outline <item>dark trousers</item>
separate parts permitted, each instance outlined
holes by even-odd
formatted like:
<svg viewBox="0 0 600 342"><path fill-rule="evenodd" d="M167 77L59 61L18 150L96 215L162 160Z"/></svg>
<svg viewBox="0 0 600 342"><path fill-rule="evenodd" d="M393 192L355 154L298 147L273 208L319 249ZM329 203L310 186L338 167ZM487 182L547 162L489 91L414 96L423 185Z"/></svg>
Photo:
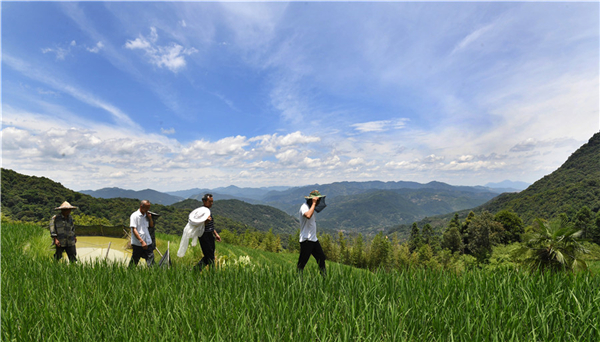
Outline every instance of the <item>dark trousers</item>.
<svg viewBox="0 0 600 342"><path fill-rule="evenodd" d="M325 263L326 257L320 244L318 241L304 241L300 243L300 254L297 266L298 270L301 271L303 270L311 255L313 255L316 260L318 264L322 274L325 275L326 269Z"/></svg>
<svg viewBox="0 0 600 342"><path fill-rule="evenodd" d="M55 246L56 247L56 251L54 255L55 260L59 260L62 258L63 252L66 252L69 260L71 262L77 262L76 254L76 247L74 246L61 247Z"/></svg>
<svg viewBox="0 0 600 342"><path fill-rule="evenodd" d="M212 232L205 232L199 239L200 244L204 257L198 262L197 267L200 269L204 268L205 265L214 265L215 257L215 238Z"/></svg>
<svg viewBox="0 0 600 342"><path fill-rule="evenodd" d="M154 264L154 255L153 251L154 249L154 245L150 244L147 249L143 249L143 247L135 245L132 245L133 251L131 260L128 266L137 265L140 259L141 258L145 259L148 267L152 267Z"/></svg>

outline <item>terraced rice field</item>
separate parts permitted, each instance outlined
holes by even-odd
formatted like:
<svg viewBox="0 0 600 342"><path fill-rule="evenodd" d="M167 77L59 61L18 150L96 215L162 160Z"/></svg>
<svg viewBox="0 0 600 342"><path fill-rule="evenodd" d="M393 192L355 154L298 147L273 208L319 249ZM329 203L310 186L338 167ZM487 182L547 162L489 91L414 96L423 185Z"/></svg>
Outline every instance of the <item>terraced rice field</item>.
<svg viewBox="0 0 600 342"><path fill-rule="evenodd" d="M460 274L419 270L400 273L370 272L328 263L328 276L322 279L312 259L302 277L295 272L295 255L264 253L221 244L217 245L222 266L195 273L191 267L199 257L199 247L191 248L183 259L174 259L171 269L129 268L103 261L89 265L52 262L49 253L47 231L36 226L6 223L2 227L2 319L1 341L94 341L105 340L128 341L144 339L156 341L524 341L600 341L600 278L591 274L532 274L509 271L496 272L472 271ZM179 244L176 237L167 237L177 243L171 250L174 256Z"/></svg>

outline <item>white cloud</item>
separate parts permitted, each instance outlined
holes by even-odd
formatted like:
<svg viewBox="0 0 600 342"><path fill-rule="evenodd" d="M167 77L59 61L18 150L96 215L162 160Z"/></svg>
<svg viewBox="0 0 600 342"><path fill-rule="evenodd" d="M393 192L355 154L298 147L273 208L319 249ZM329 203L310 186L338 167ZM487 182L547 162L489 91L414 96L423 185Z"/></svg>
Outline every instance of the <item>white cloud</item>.
<svg viewBox="0 0 600 342"><path fill-rule="evenodd" d="M139 125L134 122L128 115L115 106L98 98L94 95L86 92L78 86L69 85L60 80L56 75L48 74L46 70L43 70L21 60L4 53L2 61L15 70L30 78L44 83L59 91L66 93L84 103L102 109L110 114L117 123L124 126L132 128L139 129Z"/></svg>
<svg viewBox="0 0 600 342"><path fill-rule="evenodd" d="M70 47L66 49L59 47L55 47L57 48L44 48L42 49L42 53L46 54L47 53L54 53L56 58L56 60L65 60L66 56L70 54Z"/></svg>
<svg viewBox="0 0 600 342"><path fill-rule="evenodd" d="M271 135L264 135L255 137L250 139L249 142L258 142L258 147L262 148L265 152L276 152L279 148L306 144L315 143L321 141L321 138L316 136L307 136L303 135L300 131L297 131L286 135L281 136L276 133Z"/></svg>
<svg viewBox="0 0 600 342"><path fill-rule="evenodd" d="M488 31L492 29L494 27L493 23L488 25L484 26L474 31L468 35L464 38L456 45L451 54L453 54L459 51L464 49L471 44L476 41Z"/></svg>
<svg viewBox="0 0 600 342"><path fill-rule="evenodd" d="M133 50L140 49L145 51L150 63L160 68L165 67L175 73L186 66L186 61L185 57L198 52L198 50L193 47L187 48L173 42L167 45L161 46L155 44L158 40L158 34L156 28L151 27L151 31L149 36L145 37L141 35L134 40L128 40L125 44L125 48Z"/></svg>
<svg viewBox="0 0 600 342"><path fill-rule="evenodd" d="M175 129L173 128L167 129L161 128L161 133L166 135L170 135L175 134Z"/></svg>
<svg viewBox="0 0 600 342"><path fill-rule="evenodd" d="M104 48L104 44L100 41L92 48L86 48L88 52L97 53Z"/></svg>
<svg viewBox="0 0 600 342"><path fill-rule="evenodd" d="M357 131L361 133L378 132L382 132L387 131L393 129L400 129L404 128L409 119L405 118L390 120L383 120L352 124L351 126Z"/></svg>

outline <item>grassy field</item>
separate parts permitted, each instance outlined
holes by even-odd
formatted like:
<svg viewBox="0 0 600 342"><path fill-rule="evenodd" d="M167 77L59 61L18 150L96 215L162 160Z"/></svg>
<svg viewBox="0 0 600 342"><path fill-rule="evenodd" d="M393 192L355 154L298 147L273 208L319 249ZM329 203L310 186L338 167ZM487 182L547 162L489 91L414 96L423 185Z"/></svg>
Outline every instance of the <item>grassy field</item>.
<svg viewBox="0 0 600 342"><path fill-rule="evenodd" d="M328 276L322 279L312 259L302 278L294 271L297 255L268 253L220 244L216 246L224 267L195 273L191 267L202 255L198 247L191 248L183 259L175 257L179 242L177 237L158 235L164 253L166 241L170 239L174 265L169 269L128 268L102 263L91 265L52 262L47 229L23 224L2 224L2 284L1 341L131 341L144 339L154 341L484 341L600 341L600 277L589 274L531 274L506 271L496 272L472 271L461 274L416 270L402 273L368 272L328 262ZM251 263L234 262L247 255Z"/></svg>

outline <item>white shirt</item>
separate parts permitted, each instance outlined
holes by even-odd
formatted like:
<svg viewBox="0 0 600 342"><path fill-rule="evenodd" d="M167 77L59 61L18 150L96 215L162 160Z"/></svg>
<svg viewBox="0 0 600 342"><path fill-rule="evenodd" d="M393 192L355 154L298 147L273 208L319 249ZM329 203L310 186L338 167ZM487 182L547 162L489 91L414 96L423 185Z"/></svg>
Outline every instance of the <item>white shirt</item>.
<svg viewBox="0 0 600 342"><path fill-rule="evenodd" d="M148 245L152 244L152 240L149 231L149 223L146 214L142 214L139 209L130 216L130 227L135 227L139 234L141 239ZM131 239L131 245L141 246L141 242L137 239L132 230Z"/></svg>
<svg viewBox="0 0 600 342"><path fill-rule="evenodd" d="M315 216L315 212L309 220L304 214L310 210L309 206L306 203L301 206L299 213L300 215L299 221L300 219L300 237L299 242L308 241L306 240L316 242L317 240L317 234L316 229L317 229Z"/></svg>

